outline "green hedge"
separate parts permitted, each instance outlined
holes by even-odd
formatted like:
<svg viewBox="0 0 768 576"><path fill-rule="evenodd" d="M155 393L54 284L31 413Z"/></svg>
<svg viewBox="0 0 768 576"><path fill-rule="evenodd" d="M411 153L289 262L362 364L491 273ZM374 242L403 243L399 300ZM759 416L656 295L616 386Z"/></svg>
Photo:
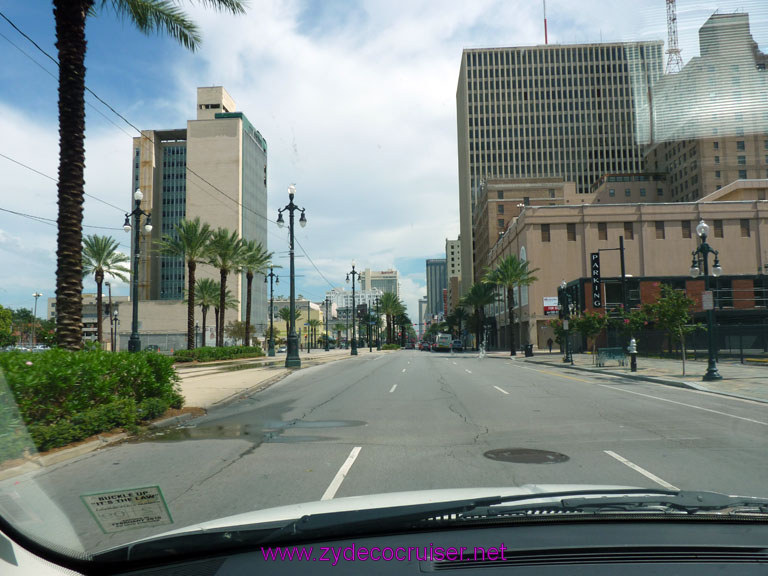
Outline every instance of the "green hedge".
<svg viewBox="0 0 768 576"><path fill-rule="evenodd" d="M179 350L174 353L173 358L174 362L189 362L193 361L204 362L211 361L253 357L260 357L265 355L260 346L252 346L248 347L240 346L232 346L228 347L203 347L192 350Z"/></svg>
<svg viewBox="0 0 768 576"><path fill-rule="evenodd" d="M389 344L385 344L382 346L382 350L398 350L401 348L398 344L390 343Z"/></svg>
<svg viewBox="0 0 768 576"><path fill-rule="evenodd" d="M179 388L179 378L174 369L172 359L153 353L113 353L94 349L76 352L59 349L54 349L35 354L16 352L0 353L0 369L4 375L7 388L0 381L0 456L9 457L5 441L6 437L17 438L19 423L25 424L37 449L42 451L61 446L116 428L134 428L141 422L157 417L170 407L179 408L184 404ZM18 412L8 408L8 390L12 392Z"/></svg>

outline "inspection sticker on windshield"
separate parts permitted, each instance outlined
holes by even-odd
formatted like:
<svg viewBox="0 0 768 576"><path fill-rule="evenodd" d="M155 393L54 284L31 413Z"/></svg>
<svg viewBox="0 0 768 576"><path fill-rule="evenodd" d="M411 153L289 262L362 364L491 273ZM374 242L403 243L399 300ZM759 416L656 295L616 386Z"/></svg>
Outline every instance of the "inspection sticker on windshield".
<svg viewBox="0 0 768 576"><path fill-rule="evenodd" d="M173 523L171 516L159 486L148 487L109 492L81 495L82 500L104 533L109 533L119 532L136 528L142 528L166 525Z"/></svg>

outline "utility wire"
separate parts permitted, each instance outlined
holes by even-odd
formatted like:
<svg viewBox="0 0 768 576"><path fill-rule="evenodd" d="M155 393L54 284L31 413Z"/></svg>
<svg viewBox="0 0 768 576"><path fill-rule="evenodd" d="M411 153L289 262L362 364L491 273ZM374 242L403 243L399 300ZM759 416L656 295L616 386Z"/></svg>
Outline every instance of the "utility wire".
<svg viewBox="0 0 768 576"><path fill-rule="evenodd" d="M57 226L57 221L54 219L46 218L38 216L15 211L3 208L0 208L0 211L5 212L26 218L46 224L53 226ZM82 226L85 228L101 229L106 230L122 230L122 228L88 225L83 224Z"/></svg>
<svg viewBox="0 0 768 576"><path fill-rule="evenodd" d="M207 180L195 172L187 166L186 170L198 177L201 180L242 208L276 225L276 222L264 215L260 214L245 206L237 200L230 197ZM0 16L5 20L20 34L59 67L59 62L13 23L1 10ZM139 134L143 136L142 131L116 110L92 90L86 86L84 89L92 95L118 117ZM317 267L299 241L295 239L302 251L314 268L332 289L333 286ZM154 146L155 142L152 138L148 138Z"/></svg>
<svg viewBox="0 0 768 576"><path fill-rule="evenodd" d="M57 179L53 177L27 165L17 160L2 153L0 153L0 157L2 157L41 176L46 178L56 183L58 183ZM84 195L124 213L125 211L119 207L93 195L84 192Z"/></svg>

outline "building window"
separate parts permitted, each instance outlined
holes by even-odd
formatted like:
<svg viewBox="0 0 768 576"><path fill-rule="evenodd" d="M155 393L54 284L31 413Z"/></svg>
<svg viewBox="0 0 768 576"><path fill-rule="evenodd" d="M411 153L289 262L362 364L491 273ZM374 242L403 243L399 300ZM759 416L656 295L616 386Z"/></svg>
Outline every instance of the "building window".
<svg viewBox="0 0 768 576"><path fill-rule="evenodd" d="M738 155L740 156L737 156L737 163L740 165L746 165L746 156L742 155Z"/></svg>
<svg viewBox="0 0 768 576"><path fill-rule="evenodd" d="M633 240L634 236L633 223L629 222L625 222L624 225L624 235L627 240Z"/></svg>
<svg viewBox="0 0 768 576"><path fill-rule="evenodd" d="M497 204L497 213L500 214L504 214L504 205L502 204Z"/></svg>
<svg viewBox="0 0 768 576"><path fill-rule="evenodd" d="M603 222L599 222L601 223L598 223L598 234L599 240L607 240L607 223Z"/></svg>
<svg viewBox="0 0 768 576"><path fill-rule="evenodd" d="M724 237L723 230L723 220L715 220L713 221L714 229L714 236L717 238L722 238Z"/></svg>
<svg viewBox="0 0 768 576"><path fill-rule="evenodd" d="M640 191L640 195L641 197L645 197L646 195L646 190L645 188L641 188Z"/></svg>
<svg viewBox="0 0 768 576"><path fill-rule="evenodd" d="M691 238L691 222L689 221L683 221L681 222L682 234L682 238Z"/></svg>
<svg viewBox="0 0 768 576"><path fill-rule="evenodd" d="M609 189L609 195L610 197L614 197L615 195L615 189Z"/></svg>
<svg viewBox="0 0 768 576"><path fill-rule="evenodd" d="M720 178L721 176L721 172L722 171L719 170L715 171L715 176L716 178Z"/></svg>
<svg viewBox="0 0 768 576"><path fill-rule="evenodd" d="M662 221L656 221L655 224L656 235L656 239L664 239L665 237L664 222Z"/></svg>
<svg viewBox="0 0 768 576"><path fill-rule="evenodd" d="M550 225L548 224L542 224L541 227L541 241L544 242L550 242Z"/></svg>
<svg viewBox="0 0 768 576"><path fill-rule="evenodd" d="M718 278L716 291L717 305L719 308L728 307L733 307L733 291L731 279L722 278Z"/></svg>
<svg viewBox="0 0 768 576"><path fill-rule="evenodd" d="M745 142L743 141L737 141L737 150L741 151L745 150Z"/></svg>
<svg viewBox="0 0 768 576"><path fill-rule="evenodd" d="M740 222L741 233L741 237L750 237L750 224L749 219L741 219Z"/></svg>
<svg viewBox="0 0 768 576"><path fill-rule="evenodd" d="M741 179L747 179L747 171L745 170L739 170L738 173L738 178Z"/></svg>
<svg viewBox="0 0 768 576"><path fill-rule="evenodd" d="M501 230L503 230L504 226L504 219L498 219L498 225Z"/></svg>
<svg viewBox="0 0 768 576"><path fill-rule="evenodd" d="M714 162L715 164L719 164L720 162L720 158L717 154L715 157L714 155Z"/></svg>
<svg viewBox="0 0 768 576"><path fill-rule="evenodd" d="M627 188L626 190L625 188L625 197L630 197L631 195L631 189Z"/></svg>
<svg viewBox="0 0 768 576"><path fill-rule="evenodd" d="M657 196L662 197L663 195L663 188L657 188Z"/></svg>
<svg viewBox="0 0 768 576"><path fill-rule="evenodd" d="M717 141L713 142L713 148L716 150L720 149L719 148L719 143L720 142Z"/></svg>
<svg viewBox="0 0 768 576"><path fill-rule="evenodd" d="M555 198L555 191L554 189L548 189L549 195L550 200ZM766 156L768 162L768 155L767 157Z"/></svg>
<svg viewBox="0 0 768 576"><path fill-rule="evenodd" d="M503 199L504 195L503 191L498 191L497 194L497 198L499 199Z"/></svg>
<svg viewBox="0 0 768 576"><path fill-rule="evenodd" d="M568 223L567 226L567 237L568 241L576 241L576 225L573 223Z"/></svg>

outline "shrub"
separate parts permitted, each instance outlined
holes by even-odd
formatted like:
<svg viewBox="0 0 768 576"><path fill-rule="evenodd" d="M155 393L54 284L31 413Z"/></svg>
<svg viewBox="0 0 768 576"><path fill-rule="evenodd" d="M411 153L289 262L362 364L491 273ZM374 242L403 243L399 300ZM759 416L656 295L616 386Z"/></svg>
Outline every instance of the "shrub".
<svg viewBox="0 0 768 576"><path fill-rule="evenodd" d="M77 352L55 349L33 355L17 352L0 355L0 370L4 373L8 387L14 396L7 405L17 404L19 416L38 448L44 450L65 445L119 427L133 429L141 421L161 415L170 407L181 408L183 401L179 387L179 379L173 367L173 359L152 353L107 352L94 348ZM4 428L14 430L12 414L0 408L0 457L4 455ZM0 389L0 407L5 403ZM17 438L16 432L9 437Z"/></svg>
<svg viewBox="0 0 768 576"><path fill-rule="evenodd" d="M382 345L382 350L399 350L401 347L397 344L391 343L386 344Z"/></svg>
<svg viewBox="0 0 768 576"><path fill-rule="evenodd" d="M233 346L229 347L203 347L192 350L180 350L173 355L174 361L181 362L187 362L194 361L203 362L253 357L260 357L265 355L260 346L253 346L249 347L239 346Z"/></svg>

